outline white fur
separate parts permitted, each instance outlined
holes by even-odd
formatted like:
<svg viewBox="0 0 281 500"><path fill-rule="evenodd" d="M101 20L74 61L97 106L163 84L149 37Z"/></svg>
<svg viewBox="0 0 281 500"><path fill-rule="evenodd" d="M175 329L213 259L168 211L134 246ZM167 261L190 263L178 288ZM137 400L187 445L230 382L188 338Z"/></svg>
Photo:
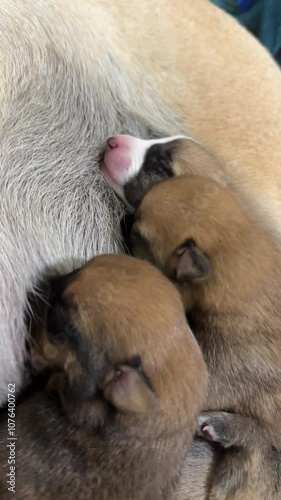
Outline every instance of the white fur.
<svg viewBox="0 0 281 500"><path fill-rule="evenodd" d="M104 33L99 33L99 17L104 15L102 9L96 9L96 26L87 25L87 10L81 17L86 25L78 32L76 17L69 14L71 8L75 8L75 2L71 2L59 11L60 0L2 0L0 4L0 170L1 176L0 239L1 243L0 260L0 404L6 401L8 383L16 383L18 390L22 385L27 331L24 320L27 305L27 293L32 290L43 273L63 272L71 270L96 254L121 251L119 224L123 208L100 174L98 161L108 136L125 133L147 137L179 132L179 127L163 103L155 97L155 92L147 85L139 99L142 104L135 104L136 89L114 59L103 48ZM81 33L87 32L92 44L86 49ZM149 124L145 116L152 116Z"/></svg>

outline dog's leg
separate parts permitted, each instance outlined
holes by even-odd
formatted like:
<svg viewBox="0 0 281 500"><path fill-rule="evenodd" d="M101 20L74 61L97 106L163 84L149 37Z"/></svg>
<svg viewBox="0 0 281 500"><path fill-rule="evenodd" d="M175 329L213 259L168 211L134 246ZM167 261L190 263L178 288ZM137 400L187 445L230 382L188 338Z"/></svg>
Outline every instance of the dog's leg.
<svg viewBox="0 0 281 500"><path fill-rule="evenodd" d="M211 477L210 500L264 500L266 493L268 499L278 498L273 495L276 487L273 471L275 467L271 458L271 451L264 436L262 428L256 420L246 416L224 412L205 412L199 417L198 434L209 441L220 445L221 451L218 455Z"/></svg>
<svg viewBox="0 0 281 500"><path fill-rule="evenodd" d="M233 447L254 448L266 445L266 441L259 423L254 419L250 417L238 414L215 411L213 412L204 412L200 415L198 425L198 435L208 440L219 444L225 449Z"/></svg>

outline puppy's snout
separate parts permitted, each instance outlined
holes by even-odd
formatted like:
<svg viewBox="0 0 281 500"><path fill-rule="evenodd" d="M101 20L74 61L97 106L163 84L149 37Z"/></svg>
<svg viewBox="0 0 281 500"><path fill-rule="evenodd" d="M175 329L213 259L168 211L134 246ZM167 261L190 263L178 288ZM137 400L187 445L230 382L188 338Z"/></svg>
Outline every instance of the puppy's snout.
<svg viewBox="0 0 281 500"><path fill-rule="evenodd" d="M112 184L113 183L120 185L122 185L129 170L131 165L134 152L136 139L132 137L120 135L121 136L115 136L110 138L107 142L103 159L101 170L105 177L108 182Z"/></svg>
<svg viewBox="0 0 281 500"><path fill-rule="evenodd" d="M124 194L124 186L137 175L141 168L146 151L151 142L130 136L126 135L118 135L110 138L107 142L101 167L101 171L109 185L110 185L123 201L128 204L128 202Z"/></svg>

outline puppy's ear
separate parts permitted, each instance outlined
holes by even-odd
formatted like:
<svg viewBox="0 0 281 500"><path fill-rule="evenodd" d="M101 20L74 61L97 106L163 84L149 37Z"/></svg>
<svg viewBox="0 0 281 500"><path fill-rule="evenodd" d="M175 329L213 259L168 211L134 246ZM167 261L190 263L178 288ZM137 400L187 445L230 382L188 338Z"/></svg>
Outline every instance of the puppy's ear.
<svg viewBox="0 0 281 500"><path fill-rule="evenodd" d="M157 400L152 390L142 374L136 369L125 365L116 368L110 372L105 379L104 388L104 398L119 411L125 413L150 414L156 406Z"/></svg>
<svg viewBox="0 0 281 500"><path fill-rule="evenodd" d="M189 281L191 282L204 279L208 277L211 271L211 268L209 260L205 254L197 247L195 242L191 239L187 239L185 243L176 249L175 254L177 263L176 266L176 277L177 281L182 282Z"/></svg>

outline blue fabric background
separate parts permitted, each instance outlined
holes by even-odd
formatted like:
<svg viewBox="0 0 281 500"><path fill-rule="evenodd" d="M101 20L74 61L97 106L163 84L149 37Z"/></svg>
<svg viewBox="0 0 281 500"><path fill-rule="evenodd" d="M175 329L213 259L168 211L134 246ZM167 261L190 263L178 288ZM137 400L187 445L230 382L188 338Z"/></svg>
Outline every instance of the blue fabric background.
<svg viewBox="0 0 281 500"><path fill-rule="evenodd" d="M281 64L281 0L210 0L214 3L233 15L250 31L260 40L262 44L266 46L275 59Z"/></svg>

